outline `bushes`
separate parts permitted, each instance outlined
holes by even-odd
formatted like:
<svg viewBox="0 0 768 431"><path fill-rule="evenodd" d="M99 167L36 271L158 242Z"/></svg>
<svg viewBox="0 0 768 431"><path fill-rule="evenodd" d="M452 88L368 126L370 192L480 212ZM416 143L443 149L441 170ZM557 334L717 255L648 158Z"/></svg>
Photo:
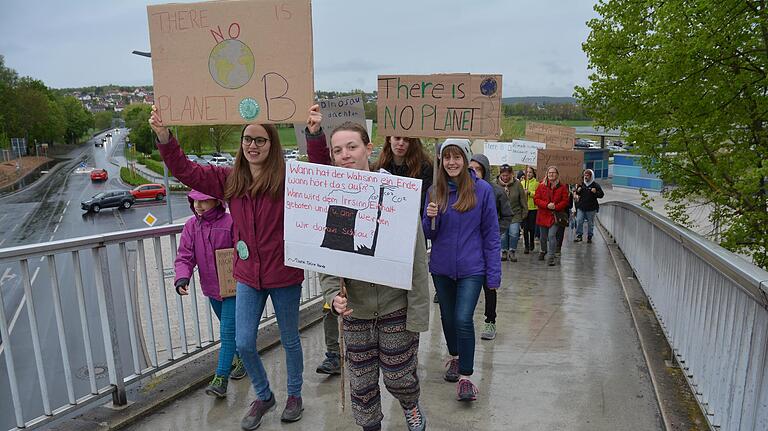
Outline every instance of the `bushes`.
<svg viewBox="0 0 768 431"><path fill-rule="evenodd" d="M150 183L150 181L145 178L137 173L133 173L129 168L125 167L120 167L120 176L122 181L128 184L135 186L142 184Z"/></svg>

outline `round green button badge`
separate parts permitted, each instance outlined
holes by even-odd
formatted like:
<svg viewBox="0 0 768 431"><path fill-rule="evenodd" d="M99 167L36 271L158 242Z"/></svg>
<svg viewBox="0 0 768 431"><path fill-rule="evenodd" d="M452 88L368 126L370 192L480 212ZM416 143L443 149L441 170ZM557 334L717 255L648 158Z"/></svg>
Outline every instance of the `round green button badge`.
<svg viewBox="0 0 768 431"><path fill-rule="evenodd" d="M238 241L236 246L239 258L242 260L244 260L248 259L249 255L249 251L247 246L245 242L241 240L239 241Z"/></svg>
<svg viewBox="0 0 768 431"><path fill-rule="evenodd" d="M259 115L260 111L260 107L256 100L252 98L244 98L239 105L239 112L242 118L248 121L254 120Z"/></svg>

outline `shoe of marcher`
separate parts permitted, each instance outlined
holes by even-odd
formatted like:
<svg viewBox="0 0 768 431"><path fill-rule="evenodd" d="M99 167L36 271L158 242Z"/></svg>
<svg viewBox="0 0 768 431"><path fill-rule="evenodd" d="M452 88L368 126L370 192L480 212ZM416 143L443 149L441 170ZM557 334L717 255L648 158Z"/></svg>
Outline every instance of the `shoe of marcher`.
<svg viewBox="0 0 768 431"><path fill-rule="evenodd" d="M587 243L592 243L592 236L588 236Z"/></svg>
<svg viewBox="0 0 768 431"><path fill-rule="evenodd" d="M524 249L524 254L529 254L531 250L527 248Z"/></svg>
<svg viewBox="0 0 768 431"><path fill-rule="evenodd" d="M477 398L478 388L468 379L460 379L457 385L457 401L475 401Z"/></svg>
<svg viewBox="0 0 768 431"><path fill-rule="evenodd" d="M247 374L244 364L239 356L235 356L233 363L232 370L229 377L234 380L239 380L245 377Z"/></svg>
<svg viewBox="0 0 768 431"><path fill-rule="evenodd" d="M577 235L575 239L574 238L574 242L581 242L583 239L582 235Z"/></svg>
<svg viewBox="0 0 768 431"><path fill-rule="evenodd" d="M483 330L481 333L481 339L486 340L491 340L495 339L496 335L496 327L495 323L486 322L484 326Z"/></svg>
<svg viewBox="0 0 768 431"><path fill-rule="evenodd" d="M543 261L545 258L545 254L544 252L540 252L538 256L538 260L541 261Z"/></svg>
<svg viewBox="0 0 768 431"><path fill-rule="evenodd" d="M547 263L549 267L550 266L555 266L555 258L551 257L553 258L549 258Z"/></svg>
<svg viewBox="0 0 768 431"><path fill-rule="evenodd" d="M509 251L509 261L513 262L517 262L516 253L514 250L510 250L512 251Z"/></svg>
<svg viewBox="0 0 768 431"><path fill-rule="evenodd" d="M501 255L501 261L507 261L508 259L508 254L507 250L502 250Z"/></svg>
<svg viewBox="0 0 768 431"><path fill-rule="evenodd" d="M437 303L439 302L438 300L438 296L436 292L433 297L433 303Z"/></svg>
<svg viewBox="0 0 768 431"><path fill-rule="evenodd" d="M251 403L248 413L243 418L241 422L241 428L248 431L257 429L260 425L263 417L266 413L275 408L275 403L276 405L274 394L270 394L270 399L265 401L257 399Z"/></svg>
<svg viewBox="0 0 768 431"><path fill-rule="evenodd" d="M332 352L326 352L326 356L322 363L317 367L316 372L320 374L336 375L340 374L341 370L340 363L340 357L338 353Z"/></svg>
<svg viewBox="0 0 768 431"><path fill-rule="evenodd" d="M215 375L214 377L205 390L205 394L220 398L225 398L227 394L228 379L227 381L226 377Z"/></svg>
<svg viewBox="0 0 768 431"><path fill-rule="evenodd" d="M420 408L419 404L417 402L414 407L409 409L404 409L404 413L407 425L409 431L422 431L426 430L426 418Z"/></svg>
<svg viewBox="0 0 768 431"><path fill-rule="evenodd" d="M444 376L444 380L451 382L457 382L459 379L459 362L458 358L451 358L446 364L447 369Z"/></svg>
<svg viewBox="0 0 768 431"><path fill-rule="evenodd" d="M281 418L281 422L296 422L302 418L303 406L302 397L291 396L288 397L285 408L282 413Z"/></svg>
<svg viewBox="0 0 768 431"><path fill-rule="evenodd" d="M560 259L561 255L561 254L559 251L555 253L555 257L556 259Z"/></svg>

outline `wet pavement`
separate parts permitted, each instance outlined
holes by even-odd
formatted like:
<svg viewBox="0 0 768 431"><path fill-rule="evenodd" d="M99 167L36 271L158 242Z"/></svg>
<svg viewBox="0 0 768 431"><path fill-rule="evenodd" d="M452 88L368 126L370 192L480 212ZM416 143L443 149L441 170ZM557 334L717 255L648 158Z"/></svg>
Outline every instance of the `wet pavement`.
<svg viewBox="0 0 768 431"><path fill-rule="evenodd" d="M429 331L421 335L418 372L421 380L421 404L432 430L662 430L658 408L635 330L605 240L597 233L594 244L572 243L570 230L566 236L560 265L548 268L532 254L519 254L519 263L503 262L504 280L498 295L498 337L492 341L481 341L479 335L483 321L484 298L482 294L475 315L475 329L478 336L473 380L479 388L478 401L469 404L455 401L455 384L443 381L447 351L441 330L438 305L433 303ZM347 391L347 411L342 411L340 401L340 378L316 374L315 369L324 356L322 325L315 325L301 333L305 367L303 395L305 409L303 419L293 424L280 423L279 416L286 399L284 353L279 347L262 355L279 407L265 416L260 430L344 430L357 429L351 416ZM216 401L199 390L176 401L128 428L135 431L174 430L235 430L254 396L247 378L238 382L230 381L228 398ZM402 410L381 385L385 430L406 430Z"/></svg>

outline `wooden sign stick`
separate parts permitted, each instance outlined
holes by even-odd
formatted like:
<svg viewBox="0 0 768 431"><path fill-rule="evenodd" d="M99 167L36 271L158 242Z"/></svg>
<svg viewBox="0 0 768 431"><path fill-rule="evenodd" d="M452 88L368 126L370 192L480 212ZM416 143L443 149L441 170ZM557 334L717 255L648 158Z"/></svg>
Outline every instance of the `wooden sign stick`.
<svg viewBox="0 0 768 431"><path fill-rule="evenodd" d="M345 411L346 398L345 391L345 350L344 341L343 320L343 316L340 316L339 323L339 338L340 360L340 378L341 400L342 411ZM343 277L339 278L341 290L340 295L346 299L347 295Z"/></svg>
<svg viewBox="0 0 768 431"><path fill-rule="evenodd" d="M434 193L435 189L434 185L438 182L438 172L440 161L438 146L439 139L436 137L435 144L435 157L434 161L435 161L433 169L433 189L430 195L430 201L435 203L435 198ZM432 218L431 223L431 229L434 231L436 228L436 218Z"/></svg>

